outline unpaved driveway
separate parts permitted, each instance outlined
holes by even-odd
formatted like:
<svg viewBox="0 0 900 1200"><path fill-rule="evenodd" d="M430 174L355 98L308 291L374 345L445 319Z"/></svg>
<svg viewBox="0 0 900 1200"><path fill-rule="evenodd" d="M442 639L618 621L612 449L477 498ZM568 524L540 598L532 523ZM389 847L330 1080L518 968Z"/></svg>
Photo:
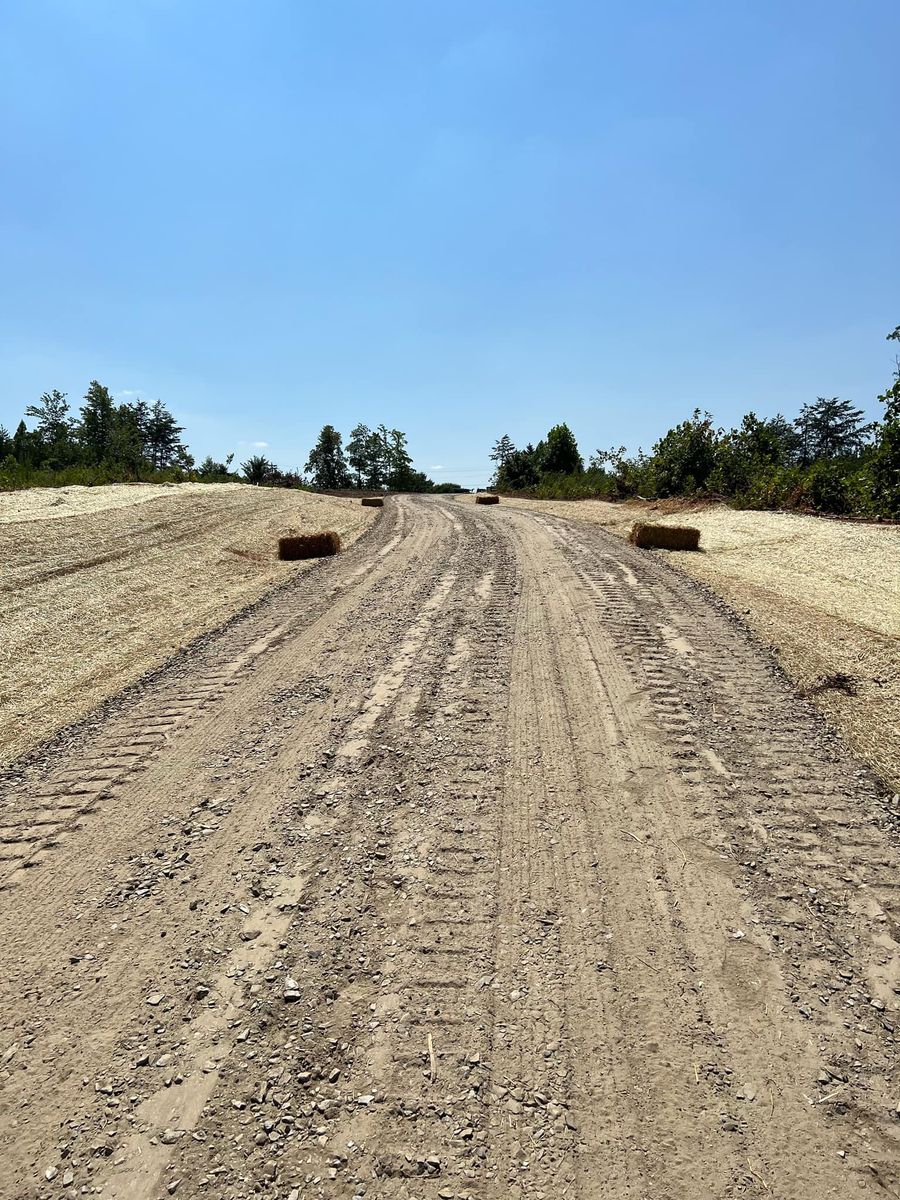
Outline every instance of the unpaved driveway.
<svg viewBox="0 0 900 1200"><path fill-rule="evenodd" d="M658 557L633 550L602 530L504 506L485 510L432 497L391 499L369 535L266 598L83 729L3 780L0 912L0 1196L147 1197L576 1197L617 1200L747 1197L788 1200L897 1195L898 850L883 797L728 613Z"/></svg>
<svg viewBox="0 0 900 1200"><path fill-rule="evenodd" d="M636 519L693 525L701 529L701 554L674 554L669 561L725 598L763 643L769 645L798 687L808 693L858 755L874 766L895 792L900 792L900 526L851 523L789 513L740 511L721 505L693 506L679 512L675 502L613 504L601 501L529 501L503 497L503 504L599 525L624 539ZM468 496L456 502L472 503Z"/></svg>

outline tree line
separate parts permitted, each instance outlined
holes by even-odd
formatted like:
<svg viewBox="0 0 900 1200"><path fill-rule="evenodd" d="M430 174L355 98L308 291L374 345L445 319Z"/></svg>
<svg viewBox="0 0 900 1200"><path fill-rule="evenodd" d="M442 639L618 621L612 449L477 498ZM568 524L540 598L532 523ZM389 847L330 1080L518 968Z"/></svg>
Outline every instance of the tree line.
<svg viewBox="0 0 900 1200"><path fill-rule="evenodd" d="M93 380L75 413L65 394L55 389L44 393L36 403L28 406L13 434L0 425L0 489L45 485L159 480L224 482L241 480L261 486L315 488L326 490L363 489L425 492L465 490L453 483L437 484L413 467L405 432L380 425L373 429L360 423L351 432L345 449L341 434L331 425L323 426L303 472L283 469L263 455L252 455L234 472L232 453L221 463L208 456L198 465L182 438L184 430L162 401L117 402L107 387Z"/></svg>
<svg viewBox="0 0 900 1200"><path fill-rule="evenodd" d="M458 492L466 490L454 483L436 483L422 472L414 470L405 432L381 424L373 429L362 423L353 428L345 445L341 433L330 423L322 427L305 465L305 482L320 490L335 491L346 489L413 492ZM251 482L267 483L280 474L278 468L264 456L256 456L246 464Z"/></svg>
<svg viewBox="0 0 900 1200"><path fill-rule="evenodd" d="M190 469L195 464L181 438L183 429L161 401L149 402L116 403L108 389L95 380L89 385L78 414L73 414L66 395L55 389L42 395L36 404L29 405L24 413L34 426L29 429L23 417L13 434L0 425L0 473L58 472L73 468L94 468L114 466L138 476L143 471L158 472L170 469Z"/></svg>
<svg viewBox="0 0 900 1200"><path fill-rule="evenodd" d="M861 410L839 397L824 398L805 404L793 421L780 414L763 420L750 411L735 429L716 428L712 415L699 409L657 441L648 455L641 450L629 457L624 447L596 451L585 464L569 425L556 424L541 441L518 449L506 434L496 442L490 456L496 467L492 484L497 490L526 492L541 498L653 498L712 495L725 497L743 508L795 507L839 514L900 517L900 359L896 360L893 381L879 400L884 406L883 420L867 423ZM900 343L900 326L887 337Z"/></svg>

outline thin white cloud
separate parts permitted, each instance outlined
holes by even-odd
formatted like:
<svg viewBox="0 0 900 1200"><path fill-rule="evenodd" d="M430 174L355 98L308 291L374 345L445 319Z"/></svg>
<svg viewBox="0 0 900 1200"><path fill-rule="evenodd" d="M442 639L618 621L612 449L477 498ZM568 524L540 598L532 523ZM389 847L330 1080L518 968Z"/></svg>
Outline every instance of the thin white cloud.
<svg viewBox="0 0 900 1200"><path fill-rule="evenodd" d="M250 444L255 448L268 448L269 444L265 441L257 441Z"/></svg>
<svg viewBox="0 0 900 1200"><path fill-rule="evenodd" d="M434 471L442 471L446 469L441 465L433 465L429 467L429 470Z"/></svg>

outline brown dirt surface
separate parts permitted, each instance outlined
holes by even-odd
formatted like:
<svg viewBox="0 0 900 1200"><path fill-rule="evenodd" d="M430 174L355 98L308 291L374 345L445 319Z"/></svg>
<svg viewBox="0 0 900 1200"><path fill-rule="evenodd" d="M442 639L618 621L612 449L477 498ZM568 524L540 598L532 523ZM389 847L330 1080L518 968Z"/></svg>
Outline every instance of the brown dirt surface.
<svg viewBox="0 0 900 1200"><path fill-rule="evenodd" d="M635 521L645 520L674 525L686 522L700 529L702 555L672 555L671 564L704 583L725 599L761 640L773 649L789 676L816 701L857 754L872 765L895 791L900 791L900 527L836 521L789 513L741 511L715 504L571 502L510 500L507 504L599 525L624 538Z"/></svg>
<svg viewBox="0 0 900 1200"><path fill-rule="evenodd" d="M3 633L0 639L0 762L7 762L82 715L186 644L297 571L297 565L278 562L278 536L335 528L346 541L368 528L373 516L351 501L304 492L229 484L183 484L40 489L0 494L0 587Z"/></svg>
<svg viewBox="0 0 900 1200"><path fill-rule="evenodd" d="M900 1194L897 1027L900 1010L900 845L893 803L722 602L658 554L635 549L600 527L514 506L477 507L438 497L392 497L365 537L275 589L0 779L0 1198L267 1200L505 1200L507 1196L604 1200L839 1200Z"/></svg>

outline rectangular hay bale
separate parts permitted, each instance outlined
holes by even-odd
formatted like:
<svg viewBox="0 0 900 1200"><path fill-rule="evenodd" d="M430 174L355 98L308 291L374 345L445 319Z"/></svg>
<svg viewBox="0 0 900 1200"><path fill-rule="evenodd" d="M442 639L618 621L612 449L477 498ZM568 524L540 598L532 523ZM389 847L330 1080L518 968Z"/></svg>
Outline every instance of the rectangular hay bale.
<svg viewBox="0 0 900 1200"><path fill-rule="evenodd" d="M319 533L303 535L290 535L279 538L278 545L278 556L280 560L291 561L334 555L341 550L341 539L336 531L324 531Z"/></svg>
<svg viewBox="0 0 900 1200"><path fill-rule="evenodd" d="M495 494L480 493L476 495L475 500L476 504L498 504L500 500L499 496Z"/></svg>
<svg viewBox="0 0 900 1200"><path fill-rule="evenodd" d="M633 525L628 540L631 544L643 548L662 548L672 550L680 550L695 551L699 549L700 531L692 527L670 526L650 523L638 522Z"/></svg>
<svg viewBox="0 0 900 1200"><path fill-rule="evenodd" d="M382 507L384 502L382 497L363 497L361 500L361 506L378 507Z"/></svg>

